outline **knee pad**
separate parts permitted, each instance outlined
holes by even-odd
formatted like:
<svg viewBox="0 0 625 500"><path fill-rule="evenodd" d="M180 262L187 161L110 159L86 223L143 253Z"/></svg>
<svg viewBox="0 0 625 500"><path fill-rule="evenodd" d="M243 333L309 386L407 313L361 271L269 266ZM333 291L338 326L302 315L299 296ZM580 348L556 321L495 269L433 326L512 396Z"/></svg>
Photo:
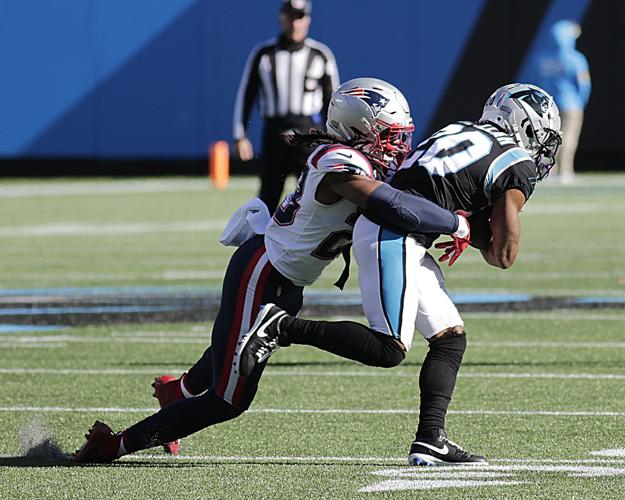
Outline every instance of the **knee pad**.
<svg viewBox="0 0 625 500"><path fill-rule="evenodd" d="M406 352L399 342L394 339L394 338L384 334L379 334L381 338L382 349L380 349L380 356L378 362L378 366L384 368L391 368L397 366L402 363L406 356Z"/></svg>

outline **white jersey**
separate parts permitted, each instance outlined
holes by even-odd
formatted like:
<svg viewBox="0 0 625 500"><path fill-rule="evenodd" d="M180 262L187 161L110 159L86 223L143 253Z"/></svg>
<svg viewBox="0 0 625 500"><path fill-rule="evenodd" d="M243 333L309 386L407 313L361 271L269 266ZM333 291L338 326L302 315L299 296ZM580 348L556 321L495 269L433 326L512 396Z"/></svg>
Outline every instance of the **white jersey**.
<svg viewBox="0 0 625 500"><path fill-rule="evenodd" d="M367 158L360 152L350 147L338 144L319 146L308 158L306 167L299 177L295 191L288 195L276 211L266 230L265 243L268 258L276 269L296 285L301 286L309 285L318 279L325 267L341 253L342 248L352 242L352 233L357 214L357 208L355 204L344 198L335 203L327 205L316 200L316 193L319 185L327 173L341 173L362 175L375 180L375 172Z"/></svg>

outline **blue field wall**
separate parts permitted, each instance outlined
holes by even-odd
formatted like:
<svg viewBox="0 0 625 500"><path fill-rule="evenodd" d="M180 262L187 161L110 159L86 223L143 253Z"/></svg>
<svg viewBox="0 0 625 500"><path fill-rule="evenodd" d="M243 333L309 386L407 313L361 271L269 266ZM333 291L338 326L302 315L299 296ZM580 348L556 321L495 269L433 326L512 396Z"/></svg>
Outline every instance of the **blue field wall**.
<svg viewBox="0 0 625 500"><path fill-rule="evenodd" d="M16 157L191 158L206 155L207 144L219 138L230 139L232 109L243 65L252 46L277 34L278 1L216 2L205 0L2 0L0 27L0 57L5 73L0 83L3 104L0 119L0 157ZM393 81L407 93L413 107L418 130L423 129L482 4L483 0L429 2L395 1L388 7L373 1L315 1L311 35L333 47L343 79L370 74Z"/></svg>
<svg viewBox="0 0 625 500"><path fill-rule="evenodd" d="M189 159L205 158L210 142L231 137L233 106L243 66L253 46L278 34L278 0L245 0L226 2L203 0L0 0L0 103L0 158ZM480 32L486 10L502 6L495 0L395 0L386 3L375 0L314 0L311 36L331 46L336 56L342 80L369 75L389 80L405 91L412 108L418 138L426 134L435 122L434 118L446 119L444 99L458 84L458 67L462 65L468 46L475 47L475 40L489 35ZM582 21L591 0L501 0L513 20L516 8L528 9L535 1L543 6L538 31L526 34L528 49L516 63L514 75L522 78L526 69L523 64L552 20L565 16ZM481 102L493 89L478 88L468 80L461 91ZM257 115L251 129L253 141L258 144L260 125ZM493 62L491 70L498 73L499 63ZM472 119L475 115L454 117Z"/></svg>
<svg viewBox="0 0 625 500"><path fill-rule="evenodd" d="M548 43L550 28L556 21L564 19L573 20L582 25L587 11L591 4L591 0L553 0L546 14L543 18L538 31L535 35L529 51L517 76L517 81L529 81L533 73L531 65L535 55L538 52Z"/></svg>

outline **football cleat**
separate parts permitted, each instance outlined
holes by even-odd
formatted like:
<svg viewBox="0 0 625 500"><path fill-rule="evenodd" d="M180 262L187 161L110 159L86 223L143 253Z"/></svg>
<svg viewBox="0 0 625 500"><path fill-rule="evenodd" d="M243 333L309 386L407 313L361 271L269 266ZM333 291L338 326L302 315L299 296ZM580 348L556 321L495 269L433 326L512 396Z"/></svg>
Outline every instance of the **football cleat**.
<svg viewBox="0 0 625 500"><path fill-rule="evenodd" d="M114 433L109 426L102 422L96 421L85 436L86 440L82 447L73 454L72 458L75 462L84 463L112 463L118 456L121 438L121 434Z"/></svg>
<svg viewBox="0 0 625 500"><path fill-rule="evenodd" d="M415 439L411 446L408 460L410 465L419 466L447 466L470 465L489 465L484 456L474 455L466 451L460 446L447 438L445 431L441 429L435 435L430 438L421 440Z"/></svg>
<svg viewBox="0 0 625 500"><path fill-rule="evenodd" d="M153 396L158 399L161 408L163 408L178 400L185 399L180 386L181 378L177 378L171 375L163 375L155 378L152 386L154 390ZM169 454L176 455L180 452L180 439L163 444L164 451Z"/></svg>
<svg viewBox="0 0 625 500"><path fill-rule="evenodd" d="M236 367L237 371L240 376L247 376L253 371L254 367L268 359L280 347L278 344L279 331L278 326L279 320L287 315L285 311L271 303L262 306L252 327L238 343L235 358Z"/></svg>

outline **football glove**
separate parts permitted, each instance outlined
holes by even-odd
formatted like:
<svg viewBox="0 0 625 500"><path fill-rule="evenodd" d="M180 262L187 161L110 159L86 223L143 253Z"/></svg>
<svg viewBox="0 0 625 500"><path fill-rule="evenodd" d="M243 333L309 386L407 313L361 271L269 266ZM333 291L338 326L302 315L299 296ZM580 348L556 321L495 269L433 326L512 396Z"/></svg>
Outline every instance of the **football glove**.
<svg viewBox="0 0 625 500"><path fill-rule="evenodd" d="M439 257L438 261L443 262L448 261L448 265L451 267L470 244L470 226L467 219L472 213L461 210L455 212L459 220L458 230L450 235L452 240L434 244L436 249L444 249L444 253Z"/></svg>

